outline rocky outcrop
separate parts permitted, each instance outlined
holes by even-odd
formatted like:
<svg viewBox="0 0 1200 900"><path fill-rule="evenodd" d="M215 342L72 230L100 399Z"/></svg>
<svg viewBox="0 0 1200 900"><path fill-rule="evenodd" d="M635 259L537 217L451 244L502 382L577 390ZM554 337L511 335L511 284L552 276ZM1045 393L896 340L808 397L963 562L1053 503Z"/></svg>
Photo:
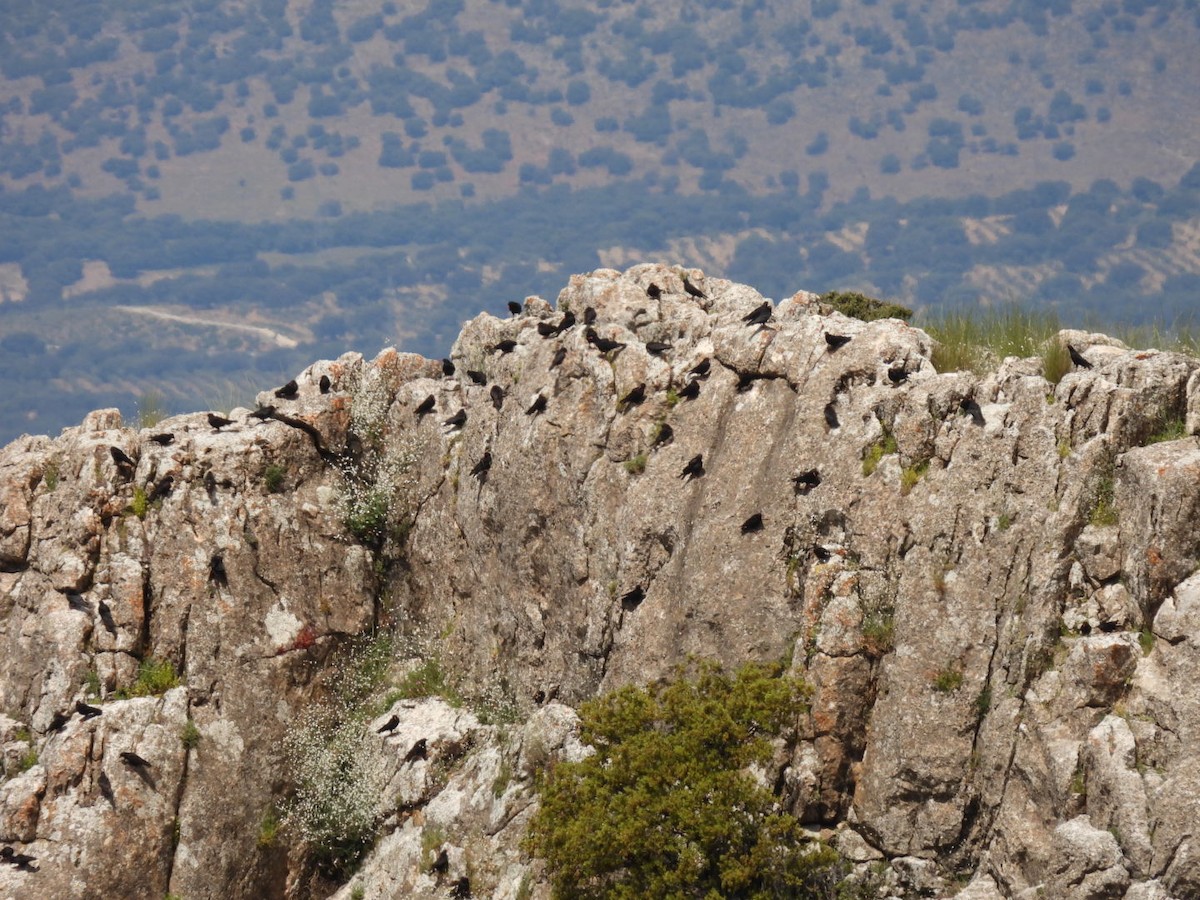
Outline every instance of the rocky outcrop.
<svg viewBox="0 0 1200 900"><path fill-rule="evenodd" d="M401 721L371 745L389 775L380 839L343 895L441 896L454 878L469 877L475 896L546 896L541 868L521 847L538 768L556 755L580 755L571 706L610 688L665 676L691 655L733 664L788 655L815 690L781 779L786 804L855 862L887 862L894 890L963 897L1189 897L1200 893L1200 785L1197 780L1200 583L1200 444L1194 436L1154 442L1170 421L1196 433L1200 362L1174 353L1131 350L1100 335L1064 334L1093 364L1048 384L1037 360L1006 359L992 375L935 371L930 337L898 320L847 320L804 292L780 302L765 325L744 321L763 299L750 288L661 265L576 276L552 306L529 297L520 316L469 321L451 352L456 369L395 351L316 364L300 376L295 398L260 397L276 414L216 428L200 413L135 431L103 411L56 439L22 438L0 452L1 840L39 858L37 873L0 866L0 893L63 897L300 897L333 893L288 831L264 841L263 819L292 789L281 747L303 711L326 694L330 665L353 637L382 627L400 634L396 679L419 661L439 667L467 706L400 700L384 713ZM146 659L167 660L181 685L153 697L128 696ZM102 715L82 719L74 703L99 696ZM427 757L405 760L419 735L427 740Z"/></svg>

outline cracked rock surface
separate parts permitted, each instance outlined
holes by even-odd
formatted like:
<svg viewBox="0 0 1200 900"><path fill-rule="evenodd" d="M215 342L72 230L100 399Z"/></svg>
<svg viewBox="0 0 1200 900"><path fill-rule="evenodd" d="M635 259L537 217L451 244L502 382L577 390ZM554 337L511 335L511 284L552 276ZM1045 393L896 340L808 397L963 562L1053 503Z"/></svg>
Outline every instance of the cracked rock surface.
<svg viewBox="0 0 1200 900"><path fill-rule="evenodd" d="M788 656L815 691L779 780L787 806L862 866L886 863L897 896L1200 897L1200 439L1200 362L1177 353L1132 350L1101 335L1063 334L1095 364L1048 384L1036 360L1006 359L992 375L935 371L930 337L899 320L849 320L802 292L777 304L766 326L743 321L763 300L752 288L704 276L656 264L573 277L553 305L530 297L518 316L468 321L450 353L456 369L396 351L316 363L299 376L296 398L259 397L278 412L214 429L202 412L137 430L103 410L56 438L22 437L0 452L0 841L38 857L36 873L0 866L0 897L298 897L330 895L337 887L315 877L293 835L259 847L260 822L289 789L280 746L302 711L321 697L328 665L349 638L386 624L397 629L411 658L436 658L467 704L402 700L386 712L400 721L378 747L397 757L387 789L398 798L356 880L370 896L439 897L469 872L474 896L549 896L540 865L521 849L539 765L581 753L573 707L603 691L666 676L692 655L736 664ZM148 657L171 662L181 683L161 696L118 699ZM375 529L353 523L345 497L386 484L388 517ZM74 705L99 691L102 714L85 720ZM479 711L500 704L516 722L490 726ZM1164 423L1177 421L1189 436L1152 443ZM416 739L428 741L426 758L404 762ZM431 871L430 853L445 849L445 871ZM544 337L562 318L569 309L577 324ZM645 400L619 403L641 385ZM851 338L834 350L825 335Z"/></svg>

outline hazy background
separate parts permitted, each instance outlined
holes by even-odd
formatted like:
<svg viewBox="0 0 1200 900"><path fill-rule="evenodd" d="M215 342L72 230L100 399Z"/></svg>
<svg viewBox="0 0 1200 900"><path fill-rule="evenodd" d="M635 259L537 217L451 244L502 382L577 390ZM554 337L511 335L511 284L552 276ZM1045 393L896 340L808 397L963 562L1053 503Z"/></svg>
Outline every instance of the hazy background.
<svg viewBox="0 0 1200 900"><path fill-rule="evenodd" d="M552 299L572 273L662 259L750 283L777 300L797 290L860 289L917 307L924 314L1005 302L1053 308L1066 324L1191 321L1200 292L1200 4L1195 0L799 0L641 0L438 0L432 3L307 0L0 0L0 443L27 431L55 433L96 406L228 409L319 358L389 346L443 356L463 319L535 293Z"/></svg>

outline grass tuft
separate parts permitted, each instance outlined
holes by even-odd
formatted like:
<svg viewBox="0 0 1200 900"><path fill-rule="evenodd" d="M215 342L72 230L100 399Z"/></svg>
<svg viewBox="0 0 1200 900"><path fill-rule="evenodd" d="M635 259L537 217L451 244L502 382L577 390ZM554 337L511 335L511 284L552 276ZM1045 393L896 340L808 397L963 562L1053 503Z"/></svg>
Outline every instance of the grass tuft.
<svg viewBox="0 0 1200 900"><path fill-rule="evenodd" d="M820 302L828 305L842 314L868 322L888 318L895 318L907 321L912 317L914 311L901 305L878 300L858 292L830 291L820 296Z"/></svg>
<svg viewBox="0 0 1200 900"><path fill-rule="evenodd" d="M934 690L941 693L949 693L957 691L962 687L963 681L963 672L958 668L953 666L949 666L936 674L933 679L932 684Z"/></svg>

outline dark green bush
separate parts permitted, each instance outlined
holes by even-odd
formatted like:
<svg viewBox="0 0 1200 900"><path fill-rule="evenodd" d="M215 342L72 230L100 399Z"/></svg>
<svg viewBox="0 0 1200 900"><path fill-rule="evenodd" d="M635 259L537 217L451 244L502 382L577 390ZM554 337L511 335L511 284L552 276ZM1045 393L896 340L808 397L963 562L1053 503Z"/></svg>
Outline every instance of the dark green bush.
<svg viewBox="0 0 1200 900"><path fill-rule="evenodd" d="M820 302L831 306L837 311L845 315L867 321L888 318L898 318L907 321L913 316L913 311L903 306L878 300L857 292L830 291L820 296Z"/></svg>

